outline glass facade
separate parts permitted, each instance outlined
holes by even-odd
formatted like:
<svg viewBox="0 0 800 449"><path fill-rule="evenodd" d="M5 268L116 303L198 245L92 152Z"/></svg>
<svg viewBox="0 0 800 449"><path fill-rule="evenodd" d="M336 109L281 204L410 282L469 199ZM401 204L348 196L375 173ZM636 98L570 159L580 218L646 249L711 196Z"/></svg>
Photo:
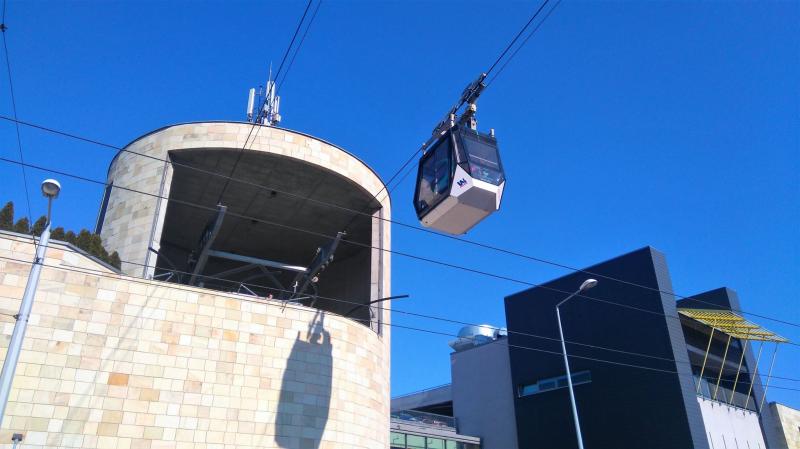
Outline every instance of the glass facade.
<svg viewBox="0 0 800 449"><path fill-rule="evenodd" d="M520 385L518 389L519 396L522 397L568 387L567 375L543 379L531 384ZM572 374L572 380L573 386L591 382L591 375L590 371L583 371Z"/></svg>
<svg viewBox="0 0 800 449"><path fill-rule="evenodd" d="M460 442L443 438L427 437L399 432L392 431L390 434L390 448L393 449L480 449L480 445L471 443Z"/></svg>

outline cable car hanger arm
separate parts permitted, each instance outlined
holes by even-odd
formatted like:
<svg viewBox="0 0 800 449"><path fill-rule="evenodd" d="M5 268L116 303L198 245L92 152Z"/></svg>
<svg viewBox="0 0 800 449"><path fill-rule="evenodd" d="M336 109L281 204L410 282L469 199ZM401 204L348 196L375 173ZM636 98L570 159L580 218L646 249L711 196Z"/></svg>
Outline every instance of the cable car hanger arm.
<svg viewBox="0 0 800 449"><path fill-rule="evenodd" d="M463 122L470 119L470 128L475 129L477 125L474 116L477 109L475 104L478 98L487 85L484 82L488 73L482 73L464 89L459 100L447 113L434 129L431 137L421 146L423 152L427 147L441 136L443 132L453 127L458 122ZM457 111L465 103L469 105L460 118L457 118Z"/></svg>

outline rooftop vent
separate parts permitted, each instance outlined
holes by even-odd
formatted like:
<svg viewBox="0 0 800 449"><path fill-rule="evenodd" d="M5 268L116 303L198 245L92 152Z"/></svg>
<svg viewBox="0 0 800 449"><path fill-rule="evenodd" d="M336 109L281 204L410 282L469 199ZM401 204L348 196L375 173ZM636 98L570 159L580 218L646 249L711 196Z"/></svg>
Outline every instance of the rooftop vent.
<svg viewBox="0 0 800 449"><path fill-rule="evenodd" d="M462 327L458 334L458 338L450 342L449 346L458 352L492 342L501 337L507 336L507 330L504 328L499 328L486 324L480 325L470 325Z"/></svg>

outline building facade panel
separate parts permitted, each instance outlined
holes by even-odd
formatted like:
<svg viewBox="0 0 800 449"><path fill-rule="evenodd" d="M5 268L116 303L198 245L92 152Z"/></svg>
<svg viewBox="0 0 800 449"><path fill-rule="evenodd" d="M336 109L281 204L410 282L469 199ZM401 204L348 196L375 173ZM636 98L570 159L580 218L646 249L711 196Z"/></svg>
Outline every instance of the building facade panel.
<svg viewBox="0 0 800 449"><path fill-rule="evenodd" d="M119 274L56 242L48 252L0 439L9 442L12 433L24 433L26 449L65 447L129 449L188 448L344 448L385 449L388 444L389 412L389 355L386 339L358 322L302 306L162 282L132 278ZM17 311L31 264L4 259L0 263L0 309ZM29 240L4 234L0 240L0 256L30 261L34 250ZM4 357L13 323L3 325L2 353Z"/></svg>
<svg viewBox="0 0 800 449"><path fill-rule="evenodd" d="M657 269L654 250L647 247L508 297L505 300L512 379L517 395L515 401L519 447L547 447L553 449L571 449L575 447L575 435L568 392L564 381L546 381L566 375L559 340L555 305L577 289L586 278L595 277L599 285L561 306L561 315L566 340L573 374L583 376L585 381L574 387L584 441L587 447L607 447L610 441L618 448L708 448L703 432L698 435L691 430L684 395L685 383L678 374L673 347L674 329L668 329L669 310L665 310L664 299L659 291L666 291L670 286L664 283L666 271ZM628 353L604 351L595 347L614 348ZM549 388L531 388L541 380ZM630 365L644 366L651 369L631 369ZM642 358L631 353L647 354L654 357ZM574 343L590 344L596 347L582 346ZM622 283L611 279L626 279Z"/></svg>
<svg viewBox="0 0 800 449"><path fill-rule="evenodd" d="M774 419L766 429L770 444L773 444L776 449L800 449L800 410L789 407L785 405L773 402L769 404L769 409Z"/></svg>
<svg viewBox="0 0 800 449"><path fill-rule="evenodd" d="M517 449L517 436L514 409L515 390L512 386L507 339L503 338L495 341L451 354L451 367L453 414L458 417L458 431L464 434L481 437L482 449Z"/></svg>
<svg viewBox="0 0 800 449"><path fill-rule="evenodd" d="M708 439L709 446L713 448L740 447L757 449L762 448L767 448L762 432L758 414L754 412L704 398L697 396L702 415L702 423Z"/></svg>

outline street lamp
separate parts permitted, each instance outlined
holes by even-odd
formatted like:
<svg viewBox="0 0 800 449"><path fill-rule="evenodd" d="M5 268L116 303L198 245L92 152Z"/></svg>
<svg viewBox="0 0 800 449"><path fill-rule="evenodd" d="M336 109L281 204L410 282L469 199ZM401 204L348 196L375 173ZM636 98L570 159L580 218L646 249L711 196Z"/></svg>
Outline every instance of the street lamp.
<svg viewBox="0 0 800 449"><path fill-rule="evenodd" d="M42 194L48 198L48 207L47 224L39 240L36 252L18 314L15 316L16 321L0 376L0 426L4 416L10 393L13 379L20 353L35 294L49 241L51 226L51 208L53 199L57 198L61 189L60 183L53 179L46 179L41 186Z"/></svg>
<svg viewBox="0 0 800 449"><path fill-rule="evenodd" d="M562 326L559 308L560 306L575 296L597 285L598 281L590 278L586 280L580 285L579 289L560 302L556 306L556 311L563 356L568 384L572 410L576 432L578 445L578 449L584 449L578 415L568 358L565 343Z"/></svg>

